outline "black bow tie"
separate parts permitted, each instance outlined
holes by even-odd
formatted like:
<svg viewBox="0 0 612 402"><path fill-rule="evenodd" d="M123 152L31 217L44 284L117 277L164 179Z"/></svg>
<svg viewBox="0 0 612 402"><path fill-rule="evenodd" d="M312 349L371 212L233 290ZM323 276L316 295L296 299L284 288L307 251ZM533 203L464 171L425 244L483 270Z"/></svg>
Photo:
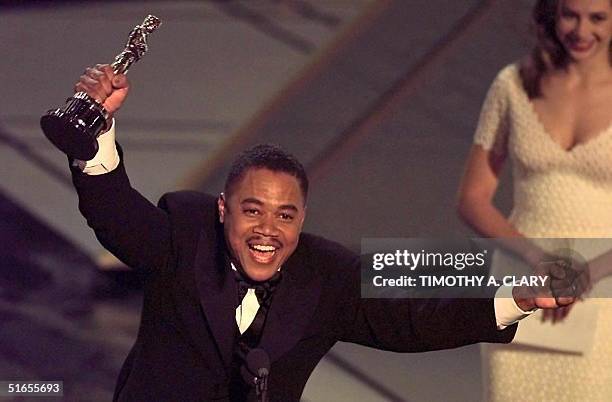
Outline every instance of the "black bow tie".
<svg viewBox="0 0 612 402"><path fill-rule="evenodd" d="M249 289L254 289L258 302L262 305L267 302L278 285L282 277L281 271L277 271L270 279L261 282L253 281L237 269L234 271L236 280L238 284L238 299L240 303Z"/></svg>

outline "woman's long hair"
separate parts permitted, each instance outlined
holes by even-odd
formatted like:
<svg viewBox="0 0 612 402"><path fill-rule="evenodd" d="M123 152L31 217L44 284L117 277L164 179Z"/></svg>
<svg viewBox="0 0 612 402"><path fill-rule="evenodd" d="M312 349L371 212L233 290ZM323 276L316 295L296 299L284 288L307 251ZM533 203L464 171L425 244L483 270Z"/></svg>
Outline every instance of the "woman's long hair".
<svg viewBox="0 0 612 402"><path fill-rule="evenodd" d="M525 58L520 67L520 74L525 90L530 98L536 98L542 96L540 85L541 78L547 71L566 67L570 60L569 55L558 38L556 32L557 15L560 0L538 0L535 5L532 14L532 21L535 27L537 43L529 56ZM612 43L610 49L610 62L612 65Z"/></svg>

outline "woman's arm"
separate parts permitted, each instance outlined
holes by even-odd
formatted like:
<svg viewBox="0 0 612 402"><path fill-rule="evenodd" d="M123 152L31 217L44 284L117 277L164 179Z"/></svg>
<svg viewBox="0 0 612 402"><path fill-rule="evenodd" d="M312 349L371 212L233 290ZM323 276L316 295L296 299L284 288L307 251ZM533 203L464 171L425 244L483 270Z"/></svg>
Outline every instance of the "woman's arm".
<svg viewBox="0 0 612 402"><path fill-rule="evenodd" d="M499 175L505 160L505 156L486 150L481 145L473 145L467 160L464 173L458 190L457 207L458 214L463 220L467 224L481 236L497 239L502 246L516 254L531 266L538 265L545 253L538 247L527 239L516 229L493 203L493 199L499 184Z"/></svg>

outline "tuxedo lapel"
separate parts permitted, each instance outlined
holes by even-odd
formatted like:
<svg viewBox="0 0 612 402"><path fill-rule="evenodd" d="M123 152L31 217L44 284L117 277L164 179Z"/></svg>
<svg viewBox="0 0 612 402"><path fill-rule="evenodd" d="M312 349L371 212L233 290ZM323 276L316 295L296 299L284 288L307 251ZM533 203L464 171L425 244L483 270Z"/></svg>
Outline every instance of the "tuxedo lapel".
<svg viewBox="0 0 612 402"><path fill-rule="evenodd" d="M301 338L317 306L321 290L321 282L313 273L311 268L305 264L306 259L299 256L297 252L284 264L282 270L283 278L274 294L263 331L260 345L269 355L272 363L293 347Z"/></svg>
<svg viewBox="0 0 612 402"><path fill-rule="evenodd" d="M317 306L321 290L321 282L307 262L309 258L299 245L297 251L287 260L282 269L283 278L274 294L263 330L260 346L267 351L272 361L276 360L293 347L301 338ZM194 267L200 303L206 316L207 324L214 337L222 361L227 368L231 363L236 326L235 311L237 300L235 277L227 264L225 243L222 226L217 225L215 231L201 231Z"/></svg>
<svg viewBox="0 0 612 402"><path fill-rule="evenodd" d="M235 311L237 300L235 278L226 265L225 256L225 251L222 234L202 231L198 245L194 268L200 303L205 314L207 323L214 338L225 367L229 366L231 362L234 337L236 328Z"/></svg>

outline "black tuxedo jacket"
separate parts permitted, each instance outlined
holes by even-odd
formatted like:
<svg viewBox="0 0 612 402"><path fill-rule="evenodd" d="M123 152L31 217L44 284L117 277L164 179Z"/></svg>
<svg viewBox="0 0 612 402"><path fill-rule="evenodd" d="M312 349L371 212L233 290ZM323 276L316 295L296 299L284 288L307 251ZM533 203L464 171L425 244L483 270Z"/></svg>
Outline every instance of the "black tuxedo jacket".
<svg viewBox="0 0 612 402"><path fill-rule="evenodd" d="M147 276L141 322L137 339L121 370L113 400L151 402L228 400L229 372L236 332L235 309L238 303L234 276L225 262L226 245L217 213L215 198L197 192L181 192L165 194L157 208L132 188L122 163L113 172L97 176L88 176L73 168L73 180L79 196L79 208L103 245L131 267L145 271ZM298 401L309 376L322 357L338 341L347 341L390 351L415 352L449 348L479 342L510 342L517 326L497 331L492 300L402 300L360 299L359 257L336 243L312 235L302 234L295 252L283 266L283 278L274 294L263 332L260 346L267 351L271 359L269 390L271 401Z"/></svg>

